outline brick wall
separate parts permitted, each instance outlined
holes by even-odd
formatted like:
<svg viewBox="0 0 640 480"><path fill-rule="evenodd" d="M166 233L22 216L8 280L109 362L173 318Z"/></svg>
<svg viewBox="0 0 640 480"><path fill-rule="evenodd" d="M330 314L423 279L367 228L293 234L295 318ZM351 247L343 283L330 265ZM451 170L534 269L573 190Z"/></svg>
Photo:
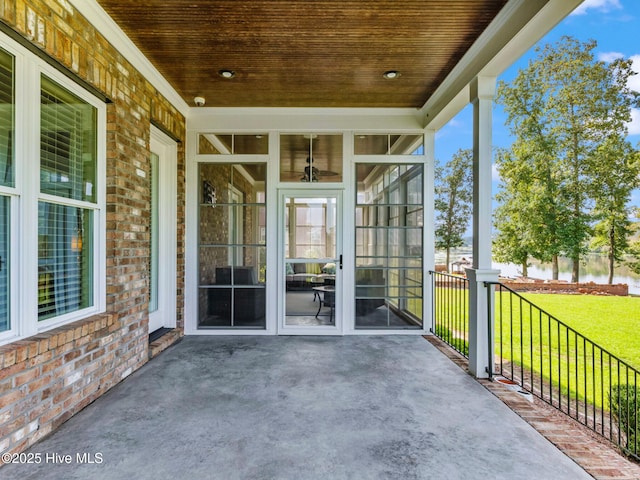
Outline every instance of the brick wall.
<svg viewBox="0 0 640 480"><path fill-rule="evenodd" d="M86 319L0 348L0 452L17 452L25 449L145 363L148 357L148 279L150 190L149 185L149 150L150 126L152 121L183 141L178 145L177 282L178 327L183 328L185 178L184 161L185 118L130 64L65 0L0 0L0 19L80 77L104 93L112 100L107 109L107 177L106 181L107 219L107 314Z"/></svg>
<svg viewBox="0 0 640 480"><path fill-rule="evenodd" d="M19 452L49 433L73 415L132 372L132 368L122 364L117 357L123 338L128 334L116 315L104 314L41 334L0 348L0 364L3 368L0 383L0 451Z"/></svg>

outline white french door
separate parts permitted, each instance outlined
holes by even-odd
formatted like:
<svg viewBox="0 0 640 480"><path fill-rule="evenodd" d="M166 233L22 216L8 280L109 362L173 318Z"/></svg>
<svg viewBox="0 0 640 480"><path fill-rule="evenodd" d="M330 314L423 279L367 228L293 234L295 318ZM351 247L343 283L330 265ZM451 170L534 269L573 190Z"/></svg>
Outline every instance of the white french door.
<svg viewBox="0 0 640 480"><path fill-rule="evenodd" d="M279 278L280 282L278 308L279 315L278 332L284 334L343 334L341 285L342 279L342 191L315 189L297 189L295 190L281 190L279 197Z"/></svg>
<svg viewBox="0 0 640 480"><path fill-rule="evenodd" d="M177 151L175 142L152 126L151 135L151 160L150 179L152 195L151 202L151 215L150 228L151 232L149 272L149 333L164 327L173 328L176 324L176 266L177 262L176 247L176 238L177 216L176 210L177 198L177 183L176 179L177 171Z"/></svg>

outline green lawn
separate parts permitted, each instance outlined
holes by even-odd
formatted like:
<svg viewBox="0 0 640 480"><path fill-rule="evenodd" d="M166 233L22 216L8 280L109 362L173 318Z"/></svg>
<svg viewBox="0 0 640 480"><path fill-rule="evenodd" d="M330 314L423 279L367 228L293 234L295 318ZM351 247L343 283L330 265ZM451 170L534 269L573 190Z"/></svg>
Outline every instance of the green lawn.
<svg viewBox="0 0 640 480"><path fill-rule="evenodd" d="M583 295L538 294L525 294L526 298L591 340L628 363L635 368L640 370L640 297L626 297Z"/></svg>
<svg viewBox="0 0 640 480"><path fill-rule="evenodd" d="M614 355L637 369L640 365L640 298L547 294L528 294L523 296L546 313L536 309L505 292L501 296L497 292L496 334L496 355L513 363L507 363L506 371L510 372L513 364L515 376L523 376L525 383L531 384L531 375L535 376L532 385L546 385L550 382L563 393L562 398L588 403L600 407L608 408L610 390L618 384L637 384L638 380L633 371L618 363L610 354ZM554 320L549 314L570 328L565 327ZM540 375L545 379L545 383L540 383Z"/></svg>
<svg viewBox="0 0 640 480"><path fill-rule="evenodd" d="M521 376L520 364L525 368L525 380L529 383L531 369L539 383L540 376L562 390L563 395L608 408L610 388L619 383L637 383L632 371L618 365L614 359L565 327L560 327L554 320L505 293L500 304L500 294L496 293L496 310L502 309L503 325L499 324L501 315L496 314L496 335L495 353L506 360L513 359L514 375ZM584 295L540 294L524 294L525 298L597 345L640 371L640 298ZM466 291L461 299L454 296L445 287L435 299L442 309L440 316L442 323L436 324L436 332L466 354L461 328L456 322L462 302L466 302ZM497 340L502 337L502 346ZM507 372L512 367L507 363Z"/></svg>
<svg viewBox="0 0 640 480"><path fill-rule="evenodd" d="M629 428L627 449L637 455L639 446L635 439L640 437L640 431L634 421L640 413L634 400L640 394L640 361L640 298L584 295L540 294L526 294L521 297L505 292L496 292L495 344L496 366L505 375L520 379L525 386L561 410L584 423L605 435L606 425L619 420L607 420L608 410L622 412L621 422L623 431ZM468 335L461 312L466 309L468 293L441 287L436 289L436 333L460 351L467 353L466 339ZM622 399L629 395L629 403L622 404L615 400L617 395ZM622 420L625 415L631 420Z"/></svg>

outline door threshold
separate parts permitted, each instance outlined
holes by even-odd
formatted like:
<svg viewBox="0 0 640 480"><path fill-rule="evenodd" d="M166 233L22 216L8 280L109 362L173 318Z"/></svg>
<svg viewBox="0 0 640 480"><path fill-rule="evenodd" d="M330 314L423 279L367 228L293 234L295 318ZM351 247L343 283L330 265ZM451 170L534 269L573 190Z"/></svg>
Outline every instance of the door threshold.
<svg viewBox="0 0 640 480"><path fill-rule="evenodd" d="M151 343L157 340L174 329L171 328L162 327L154 331L149 334L149 343Z"/></svg>
<svg viewBox="0 0 640 480"><path fill-rule="evenodd" d="M149 334L148 355L149 360L151 360L166 349L182 340L183 336L183 330L175 328L161 328Z"/></svg>

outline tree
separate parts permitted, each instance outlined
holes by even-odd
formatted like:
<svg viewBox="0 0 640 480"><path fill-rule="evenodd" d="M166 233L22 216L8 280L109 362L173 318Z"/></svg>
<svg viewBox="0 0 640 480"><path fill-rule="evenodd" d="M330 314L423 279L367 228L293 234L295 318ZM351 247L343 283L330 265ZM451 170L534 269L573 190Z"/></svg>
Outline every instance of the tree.
<svg viewBox="0 0 640 480"><path fill-rule="evenodd" d="M607 170L596 176L595 181L597 195L595 201L594 218L599 222L595 225L592 246L604 249L608 258L608 283L612 285L615 266L622 262L625 254L630 251L629 239L633 232L633 223L630 218L632 213L629 205L633 189L640 184L640 161L637 153L633 149L630 144L619 137L612 137L604 142L598 150L599 165L606 166Z"/></svg>
<svg viewBox="0 0 640 480"><path fill-rule="evenodd" d="M516 139L512 151L516 158L530 165L531 173L527 187L537 208L541 210L535 217L541 222L531 228L532 241L538 246L537 256L543 261L550 258L557 273L557 255L566 255L573 261L572 282L579 281L580 260L587 249L594 220L593 209L600 194L597 178L611 168L601 164L603 160L613 161L611 156L602 154L602 146L609 138L626 138L626 124L631 118L631 108L638 104L638 93L631 91L626 83L633 73L630 61L620 59L608 64L594 59L595 40L583 43L569 37L564 37L556 44L536 49L538 56L524 69L520 71L511 84L499 83L497 101L503 104L508 117L507 123Z"/></svg>
<svg viewBox="0 0 640 480"><path fill-rule="evenodd" d="M628 267L637 274L640 274L640 239L631 244L629 249L629 253L631 258L625 262ZM640 231L640 223L636 223L632 225L632 229L636 231ZM640 208L635 208L635 214L637 219L640 220Z"/></svg>
<svg viewBox="0 0 640 480"><path fill-rule="evenodd" d="M535 222L533 218L539 211L532 207L533 192L530 188L532 184L530 177L532 172L531 167L527 162L521 161L509 150L501 149L497 151L495 162L502 181L501 188L496 197L499 204L494 213L494 225L496 229L496 235L493 241L493 250L494 258L500 262L516 264L522 266L522 276L527 277L530 257L536 257L537 247L533 230Z"/></svg>
<svg viewBox="0 0 640 480"><path fill-rule="evenodd" d="M566 207L559 199L560 179L559 170L555 155L555 138L545 133L545 120L539 107L544 101L545 90L539 86L539 78L520 75L514 80L514 87L509 90L501 86L498 93L509 99L508 120L514 133L518 133L510 150L500 150L496 162L502 181L501 189L496 198L500 203L496 212L496 228L498 233L496 238L497 258L523 265L523 275L527 275L523 260L503 253L523 251L542 262L552 262L552 279L559 279L558 257L562 251L561 233L566 216ZM508 226L511 221L515 227Z"/></svg>
<svg viewBox="0 0 640 480"><path fill-rule="evenodd" d="M468 149L461 149L453 155L446 165L437 167L435 178L436 182L435 191L436 226L435 230L436 248L446 250L446 264L448 269L450 258L450 249L464 245L463 236L469 225L472 209L472 184L473 152Z"/></svg>

